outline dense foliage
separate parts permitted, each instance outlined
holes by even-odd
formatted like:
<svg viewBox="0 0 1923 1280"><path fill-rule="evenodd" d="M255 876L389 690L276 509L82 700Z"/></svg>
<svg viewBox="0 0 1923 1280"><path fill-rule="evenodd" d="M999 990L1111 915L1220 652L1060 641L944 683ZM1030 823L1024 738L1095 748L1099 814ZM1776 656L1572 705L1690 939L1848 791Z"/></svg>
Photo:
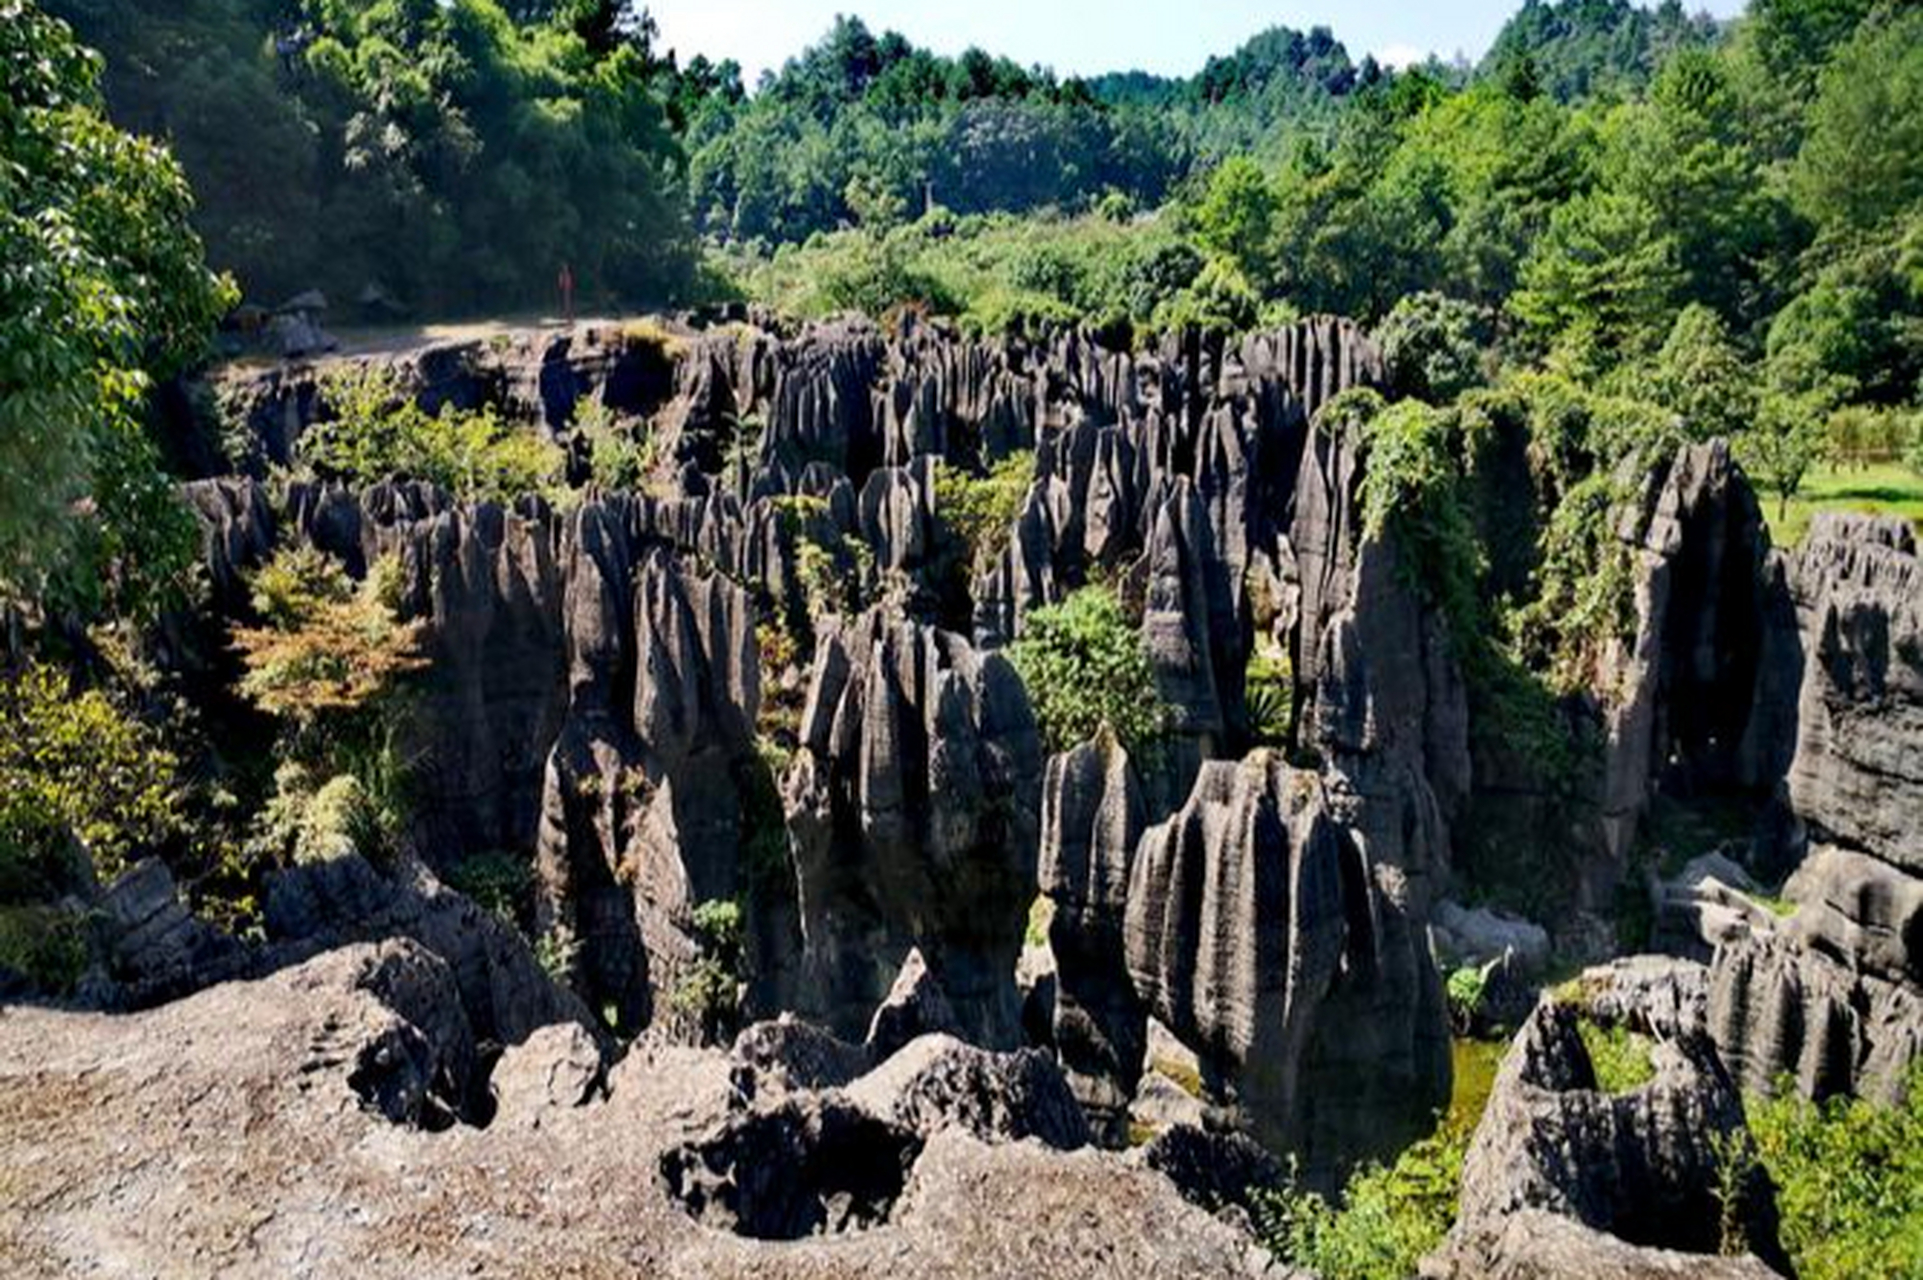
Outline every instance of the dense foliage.
<svg viewBox="0 0 1923 1280"><path fill-rule="evenodd" d="M1168 713L1139 635L1111 590L1093 585L1077 591L1060 604L1035 610L1026 615L1021 636L1008 652L1033 701L1045 745L1051 753L1069 750L1105 729L1112 732L1132 755L1153 754L1167 725Z"/></svg>
<svg viewBox="0 0 1923 1280"><path fill-rule="evenodd" d="M183 820L176 759L151 728L130 715L99 689L75 693L63 672L35 664L0 680L0 900L23 897L71 885L74 858L91 855L92 869L105 878L115 876L143 849L150 850L177 832Z"/></svg>
<svg viewBox="0 0 1923 1280"><path fill-rule="evenodd" d="M371 367L338 370L326 382L326 402L330 415L307 432L300 443L301 460L323 476L361 486L395 477L426 480L461 498L509 502L521 495L543 492L561 481L564 460L561 450L531 433L511 428L492 407L467 412L449 404L431 415L391 377ZM618 478L630 468L608 454L606 441L594 441L603 451L599 464L615 473L602 478Z"/></svg>
<svg viewBox="0 0 1923 1280"><path fill-rule="evenodd" d="M106 94L118 122L145 135L169 138L200 200L199 225L214 262L235 272L251 299L271 307L300 290L321 287L339 312L382 296L419 311L515 307L551 300L562 264L571 264L583 295L655 302L688 286L693 263L681 198L681 164L660 86L679 81L652 53L644 34L601 5L516 6L519 22L495 0L209 0L189 5L156 5L127 0L46 0L107 58Z"/></svg>
<svg viewBox="0 0 1923 1280"><path fill-rule="evenodd" d="M83 610L147 614L178 595L194 550L194 526L161 473L158 450L143 429L141 411L149 379L178 372L204 350L208 329L230 297L224 284L206 272L189 220L193 199L179 170L160 147L130 137L106 123L98 93L99 60L31 4L8 0L0 4L0 394L0 598L45 598L48 603Z"/></svg>
<svg viewBox="0 0 1923 1280"><path fill-rule="evenodd" d="M1783 1242L1803 1280L1833 1280L1874 1275L1905 1276L1923 1273L1923 1079L1912 1075L1904 1104L1890 1108L1863 1100L1835 1099L1823 1104L1810 1103L1786 1088L1778 1097L1747 1099L1748 1119L1758 1158L1776 1187Z"/></svg>

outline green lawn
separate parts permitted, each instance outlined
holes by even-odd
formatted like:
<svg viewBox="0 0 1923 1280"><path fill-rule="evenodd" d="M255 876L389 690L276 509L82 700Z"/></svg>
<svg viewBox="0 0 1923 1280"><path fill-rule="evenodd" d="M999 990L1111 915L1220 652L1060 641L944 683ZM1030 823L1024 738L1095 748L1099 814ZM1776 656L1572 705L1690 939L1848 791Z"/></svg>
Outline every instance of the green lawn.
<svg viewBox="0 0 1923 1280"><path fill-rule="evenodd" d="M1899 464L1880 464L1857 469L1821 469L1811 472L1798 496L1782 511L1775 495L1759 493L1775 546L1796 546L1805 536L1814 513L1820 510L1848 510L1905 516L1923 530L1923 476Z"/></svg>

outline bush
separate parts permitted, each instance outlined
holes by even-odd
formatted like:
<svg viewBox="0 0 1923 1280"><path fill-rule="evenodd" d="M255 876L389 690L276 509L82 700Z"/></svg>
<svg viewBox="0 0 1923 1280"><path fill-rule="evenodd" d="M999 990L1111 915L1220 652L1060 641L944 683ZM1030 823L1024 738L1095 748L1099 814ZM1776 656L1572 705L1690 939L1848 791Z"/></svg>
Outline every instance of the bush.
<svg viewBox="0 0 1923 1280"><path fill-rule="evenodd" d="M519 928L533 883L532 870L523 859L504 851L491 851L470 856L451 869L446 876L447 885L507 924Z"/></svg>
<svg viewBox="0 0 1923 1280"><path fill-rule="evenodd" d="M1027 686L1048 752L1062 752L1090 739L1105 726L1112 730L1127 750L1138 757L1152 754L1167 726L1170 713L1159 692L1146 651L1112 591L1101 587L1087 587L1072 594L1061 604L1031 611L1008 655Z"/></svg>
<svg viewBox="0 0 1923 1280"><path fill-rule="evenodd" d="M703 1043L718 1043L736 1030L741 1016L743 943L743 913L739 904L731 901L710 901L695 907L690 925L700 956L675 990L673 1006L695 1018Z"/></svg>
<svg viewBox="0 0 1923 1280"><path fill-rule="evenodd" d="M966 562L971 577L1000 557L1034 479L1035 469L1033 452L1018 452L991 465L986 475L978 476L948 463L938 467L936 477L936 512L966 548Z"/></svg>
<svg viewBox="0 0 1923 1280"><path fill-rule="evenodd" d="M0 906L0 970L9 970L27 979L36 990L60 996L70 993L86 969L90 956L86 918L73 912L50 906Z"/></svg>
<svg viewBox="0 0 1923 1280"><path fill-rule="evenodd" d="M363 485L397 477L428 481L463 499L508 501L525 494L547 492L557 485L565 461L556 446L502 422L492 407L466 413L446 405L438 415L428 415L387 370L371 366L337 371L326 380L322 398L332 416L308 429L300 443L300 456L325 476Z"/></svg>
<svg viewBox="0 0 1923 1280"><path fill-rule="evenodd" d="M92 857L99 876L111 880L142 851L179 833L183 823L176 757L162 747L157 734L96 689L73 695L66 675L50 667L31 664L15 675L0 679L0 898L35 896L58 886L69 838L78 838Z"/></svg>
<svg viewBox="0 0 1923 1280"><path fill-rule="evenodd" d="M619 418L599 400L583 402L576 410L573 427L578 438L586 442L591 482L605 493L623 493L645 489L657 466L657 437L647 432L644 423Z"/></svg>
<svg viewBox="0 0 1923 1280"><path fill-rule="evenodd" d="M392 560L377 562L363 583L355 585L338 563L312 546L283 547L253 580L253 604L266 626L235 631L235 641L246 667L240 691L268 713L287 719L298 731L315 729L331 719L350 717L379 703L402 677L427 665L419 653L423 624L398 621L399 566Z"/></svg>
<svg viewBox="0 0 1923 1280"><path fill-rule="evenodd" d="M1746 1108L1757 1155L1776 1187L1783 1243L1803 1280L1852 1280L1856 1277L1923 1275L1923 1067L1912 1067L1905 1104L1890 1109L1861 1099L1835 1099L1819 1105L1796 1096L1787 1083L1777 1098L1748 1098Z"/></svg>
<svg viewBox="0 0 1923 1280"><path fill-rule="evenodd" d="M1454 1221L1462 1167L1474 1126L1451 1121L1432 1136L1413 1145L1390 1166L1368 1165L1356 1172L1345 1187L1339 1208L1315 1193L1293 1186L1257 1196L1257 1226L1265 1245L1288 1263L1312 1271L1328 1280L1402 1280L1414 1274L1419 1260L1439 1247Z"/></svg>
<svg viewBox="0 0 1923 1280"><path fill-rule="evenodd" d="M1487 986L1487 972L1481 967L1469 965L1452 970L1446 981L1446 996L1454 1024L1459 1027L1466 1027L1471 1025L1480 1006Z"/></svg>

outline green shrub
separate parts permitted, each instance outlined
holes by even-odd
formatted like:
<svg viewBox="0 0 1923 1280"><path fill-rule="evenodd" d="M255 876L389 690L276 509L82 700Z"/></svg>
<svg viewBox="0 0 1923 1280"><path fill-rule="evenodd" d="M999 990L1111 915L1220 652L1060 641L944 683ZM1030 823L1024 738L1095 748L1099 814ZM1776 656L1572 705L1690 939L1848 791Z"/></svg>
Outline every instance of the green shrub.
<svg viewBox="0 0 1923 1280"><path fill-rule="evenodd" d="M1031 452L1017 452L991 465L986 475L979 476L947 463L936 468L936 509L941 519L956 535L967 552L966 561L971 576L994 562L1005 548L1035 475L1034 458Z"/></svg>
<svg viewBox="0 0 1923 1280"><path fill-rule="evenodd" d="M96 688L73 694L66 676L52 667L30 664L16 674L0 678L0 898L34 896L56 886L70 835L82 841L103 880L117 876L138 854L178 834L184 824L176 757L162 746L158 735Z"/></svg>
<svg viewBox="0 0 1923 1280"><path fill-rule="evenodd" d="M1905 1277L1923 1274L1923 1067L1912 1067L1905 1104L1887 1108L1865 1100L1837 1098L1819 1105L1798 1097L1786 1084L1777 1098L1747 1098L1746 1110L1758 1157L1776 1187L1782 1240L1802 1280L1855 1280L1860 1277Z"/></svg>
<svg viewBox="0 0 1923 1280"><path fill-rule="evenodd" d="M557 486L565 460L557 446L503 422L491 407L467 413L446 405L438 415L428 415L388 371L370 366L338 370L325 381L323 399L332 416L308 429L299 444L302 459L326 476L364 485L398 476L429 481L464 499L507 501L526 494L548 492Z"/></svg>
<svg viewBox="0 0 1923 1280"><path fill-rule="evenodd" d="M1613 1096L1631 1093L1655 1078L1655 1069L1652 1053L1654 1043L1649 1037L1618 1024L1604 1026L1587 1017L1578 1019L1578 1031L1590 1059L1598 1089Z"/></svg>
<svg viewBox="0 0 1923 1280"><path fill-rule="evenodd" d="M744 918L740 904L726 900L705 902L694 908L690 928L699 949L699 957L677 987L671 1000L675 1008L694 1017L703 1043L717 1043L735 1031L741 1018Z"/></svg>
<svg viewBox="0 0 1923 1280"><path fill-rule="evenodd" d="M658 437L648 434L640 422L620 419L599 400L582 402L575 414L573 430L587 445L590 479L595 486L607 493L633 492L644 489L657 468L656 445Z"/></svg>
<svg viewBox="0 0 1923 1280"><path fill-rule="evenodd" d="M1446 982L1446 997L1458 1025L1466 1025L1474 1016L1481 1003L1487 984L1487 974L1483 968L1469 964L1451 971Z"/></svg>
<svg viewBox="0 0 1923 1280"><path fill-rule="evenodd" d="M0 969L10 970L27 979L37 990L54 995L69 995L87 967L90 956L86 918L55 906L0 906Z"/></svg>
<svg viewBox="0 0 1923 1280"><path fill-rule="evenodd" d="M1451 1123L1407 1149L1392 1165L1367 1165L1348 1179L1339 1208L1318 1194L1292 1186L1257 1195L1257 1226L1265 1245L1288 1263L1314 1272L1327 1280L1404 1280L1414 1274L1419 1260L1440 1246L1455 1218L1462 1166L1474 1128Z"/></svg>
<svg viewBox="0 0 1923 1280"><path fill-rule="evenodd" d="M449 870L446 879L448 885L505 923L519 928L524 917L524 908L533 886L533 871L525 860L506 851L489 851L470 856Z"/></svg>
<svg viewBox="0 0 1923 1280"><path fill-rule="evenodd" d="M1286 651L1259 639L1247 665L1245 685L1250 737L1254 746L1279 748L1288 746L1293 707L1293 670Z"/></svg>
<svg viewBox="0 0 1923 1280"><path fill-rule="evenodd" d="M1060 753L1092 738L1106 725L1133 756L1152 754L1169 722L1169 711L1158 690L1146 650L1112 591L1102 587L1085 587L1058 604L1029 612L1021 635L1008 654L1024 682L1037 715L1046 749Z"/></svg>

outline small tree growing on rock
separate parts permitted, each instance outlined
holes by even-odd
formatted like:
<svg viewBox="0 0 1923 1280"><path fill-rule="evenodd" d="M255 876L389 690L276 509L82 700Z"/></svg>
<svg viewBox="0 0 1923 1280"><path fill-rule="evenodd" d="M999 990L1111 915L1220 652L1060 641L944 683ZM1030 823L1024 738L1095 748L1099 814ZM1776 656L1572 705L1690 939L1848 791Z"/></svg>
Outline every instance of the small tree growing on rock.
<svg viewBox="0 0 1923 1280"><path fill-rule="evenodd" d="M1131 755L1140 758L1151 754L1168 725L1168 708L1158 690L1146 650L1112 590L1094 585L1075 592L1060 604L1028 613L1021 636L1011 648L1010 658L1027 687L1048 751L1061 752L1092 738L1104 724L1111 728Z"/></svg>

